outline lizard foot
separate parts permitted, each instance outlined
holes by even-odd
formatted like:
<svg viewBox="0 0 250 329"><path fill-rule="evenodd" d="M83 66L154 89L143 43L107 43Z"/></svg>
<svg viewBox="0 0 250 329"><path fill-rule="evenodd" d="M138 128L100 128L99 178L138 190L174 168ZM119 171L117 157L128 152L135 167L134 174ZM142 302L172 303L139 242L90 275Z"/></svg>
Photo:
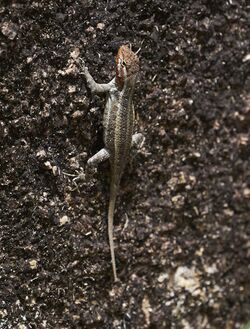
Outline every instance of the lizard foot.
<svg viewBox="0 0 250 329"><path fill-rule="evenodd" d="M80 172L73 180L74 185L78 188L78 183L87 183L92 181L93 179L94 174L98 171L96 170L98 169L94 168L87 167L85 171Z"/></svg>
<svg viewBox="0 0 250 329"><path fill-rule="evenodd" d="M86 75L87 72L88 74L88 69L85 64L85 61L81 58L79 58L79 65L81 70L80 74Z"/></svg>

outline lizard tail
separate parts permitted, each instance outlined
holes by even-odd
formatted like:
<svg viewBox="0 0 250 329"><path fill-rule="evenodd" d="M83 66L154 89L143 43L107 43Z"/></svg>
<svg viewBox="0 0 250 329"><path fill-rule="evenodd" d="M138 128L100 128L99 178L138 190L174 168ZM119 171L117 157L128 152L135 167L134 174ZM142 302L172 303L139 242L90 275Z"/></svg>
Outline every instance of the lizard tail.
<svg viewBox="0 0 250 329"><path fill-rule="evenodd" d="M117 185L112 182L111 181L110 197L109 201L108 218L108 233L109 241L111 256L112 266L113 270L114 280L115 282L118 281L117 273L116 268L115 254L114 250L113 231L113 222L114 214L115 204L117 193Z"/></svg>

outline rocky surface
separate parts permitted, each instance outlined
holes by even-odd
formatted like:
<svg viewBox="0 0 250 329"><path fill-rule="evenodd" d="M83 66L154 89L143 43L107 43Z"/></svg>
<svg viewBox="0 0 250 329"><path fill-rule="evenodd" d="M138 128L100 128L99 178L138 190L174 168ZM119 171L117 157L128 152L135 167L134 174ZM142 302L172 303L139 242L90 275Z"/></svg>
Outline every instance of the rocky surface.
<svg viewBox="0 0 250 329"><path fill-rule="evenodd" d="M249 282L250 151L249 145L250 97L249 89L250 53L249 41L250 9L244 0L142 1L12 1L2 0L0 7L0 153L0 328L50 328L172 328L198 329L207 328L239 328L250 319ZM146 141L142 150L133 153L122 182L117 207L114 230L118 271L121 282L113 285L107 234L107 210L109 174L109 164L101 164L92 182L82 184L76 187L72 180L84 167L88 158L102 147L102 111L105 100L96 96L91 98L76 62L82 57L98 82L108 81L114 76L114 56L119 45L130 42L135 50L140 49L141 73L135 96L138 130L144 132Z"/></svg>

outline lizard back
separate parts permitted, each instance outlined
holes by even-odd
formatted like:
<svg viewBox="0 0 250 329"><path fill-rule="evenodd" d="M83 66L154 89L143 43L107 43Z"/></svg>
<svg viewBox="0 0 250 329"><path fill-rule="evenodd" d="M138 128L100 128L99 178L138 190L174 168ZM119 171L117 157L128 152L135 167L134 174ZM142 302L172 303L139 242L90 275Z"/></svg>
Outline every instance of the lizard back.
<svg viewBox="0 0 250 329"><path fill-rule="evenodd" d="M114 175L120 178L128 159L132 140L133 129L134 113L132 98L133 91L130 86L125 87L121 92L117 90L109 94L104 114L104 143L110 154L110 158L111 170Z"/></svg>

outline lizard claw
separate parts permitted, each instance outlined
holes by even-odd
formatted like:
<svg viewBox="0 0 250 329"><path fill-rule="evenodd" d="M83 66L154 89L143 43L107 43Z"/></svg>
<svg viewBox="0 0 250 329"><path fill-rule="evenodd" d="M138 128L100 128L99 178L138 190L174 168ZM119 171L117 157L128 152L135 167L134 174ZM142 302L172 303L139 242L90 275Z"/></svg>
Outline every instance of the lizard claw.
<svg viewBox="0 0 250 329"><path fill-rule="evenodd" d="M86 180L86 176L84 172L81 173L73 179L73 183L76 184L77 181L82 181Z"/></svg>
<svg viewBox="0 0 250 329"><path fill-rule="evenodd" d="M80 74L84 74L85 76L86 72L88 72L88 68L86 67L85 62L82 58L79 58L79 61L80 67L82 71L81 73L80 71Z"/></svg>
<svg viewBox="0 0 250 329"><path fill-rule="evenodd" d="M76 176L73 180L73 182L78 188L77 182L88 182L93 179L94 174L98 171L96 170L98 169L94 168L87 167L85 172L83 171Z"/></svg>

